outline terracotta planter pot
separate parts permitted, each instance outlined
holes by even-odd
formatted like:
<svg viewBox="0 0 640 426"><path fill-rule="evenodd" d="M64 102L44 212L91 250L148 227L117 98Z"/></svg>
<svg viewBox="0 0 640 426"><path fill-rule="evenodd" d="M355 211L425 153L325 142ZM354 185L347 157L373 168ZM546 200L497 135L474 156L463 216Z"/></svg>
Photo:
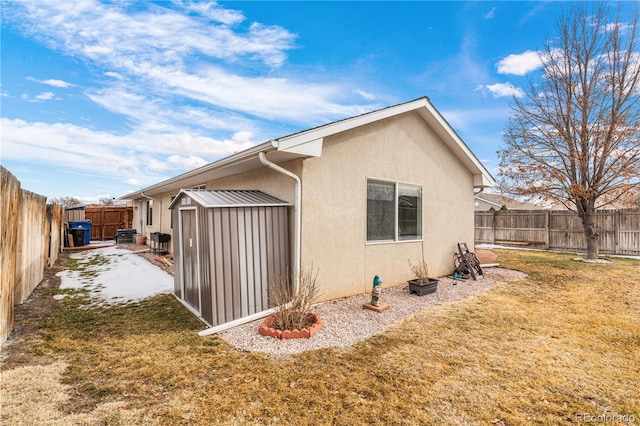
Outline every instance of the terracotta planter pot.
<svg viewBox="0 0 640 426"><path fill-rule="evenodd" d="M305 338L309 338L322 328L323 324L319 316L313 313L310 313L306 316L313 321L312 325L301 330L293 329L295 330L288 330L282 331L271 327L275 319L275 315L271 315L265 318L259 329L259 334L272 337L283 339Z"/></svg>
<svg viewBox="0 0 640 426"><path fill-rule="evenodd" d="M135 235L135 244L138 245L145 245L147 237L143 235Z"/></svg>

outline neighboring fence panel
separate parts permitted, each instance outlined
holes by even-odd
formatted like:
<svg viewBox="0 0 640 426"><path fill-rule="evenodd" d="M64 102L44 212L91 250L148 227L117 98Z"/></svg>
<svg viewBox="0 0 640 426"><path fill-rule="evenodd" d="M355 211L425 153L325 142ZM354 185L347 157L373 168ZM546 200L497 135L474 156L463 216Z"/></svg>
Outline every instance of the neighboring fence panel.
<svg viewBox="0 0 640 426"><path fill-rule="evenodd" d="M502 214L494 216L494 238L496 243L507 242L523 243L526 242L546 246L547 242L547 237L548 219L545 211L513 211L508 214Z"/></svg>
<svg viewBox="0 0 640 426"><path fill-rule="evenodd" d="M127 229L132 228L133 216L133 208L121 206L86 206L84 213L86 220L91 220L91 240L98 240L102 241L114 239L117 229Z"/></svg>
<svg viewBox="0 0 640 426"><path fill-rule="evenodd" d="M85 220L85 206L81 206L79 207L74 207L68 208L64 210L65 222L74 222L81 221Z"/></svg>
<svg viewBox="0 0 640 426"><path fill-rule="evenodd" d="M20 182L5 168L1 166L0 191L1 195L0 202L1 206L0 231L1 240L0 251L0 345L4 342L13 329L14 315L14 294L17 254L18 219L20 196Z"/></svg>
<svg viewBox="0 0 640 426"><path fill-rule="evenodd" d="M21 193L17 249L17 260L18 266L15 287L15 304L22 304L43 278L44 268L48 262L48 237L51 231L46 229L46 197L22 189Z"/></svg>
<svg viewBox="0 0 640 426"><path fill-rule="evenodd" d="M500 244L510 246L533 246L539 248L574 251L586 251L586 241L582 222L577 214L569 211L519 210L508 210L510 211L475 212L475 243L483 243ZM599 252L606 254L629 254L636 255L640 254L640 209L629 210L604 210L596 212L595 221L596 232L600 233L599 240Z"/></svg>
<svg viewBox="0 0 640 426"><path fill-rule="evenodd" d="M2 215L0 226L2 238L0 249L2 267L0 289L0 345L4 342L13 329L14 317L14 305L23 303L42 280L45 266L53 266L61 249L64 209L58 205L46 206L46 197L21 189L20 183L9 171L2 167L2 178L0 182Z"/></svg>
<svg viewBox="0 0 640 426"><path fill-rule="evenodd" d="M47 219L49 224L48 265L50 267L54 265L58 258L58 256L64 244L64 216L65 210L60 204L47 204Z"/></svg>
<svg viewBox="0 0 640 426"><path fill-rule="evenodd" d="M618 254L640 254L640 209L636 210L622 210L618 212L619 216L618 218L617 249Z"/></svg>

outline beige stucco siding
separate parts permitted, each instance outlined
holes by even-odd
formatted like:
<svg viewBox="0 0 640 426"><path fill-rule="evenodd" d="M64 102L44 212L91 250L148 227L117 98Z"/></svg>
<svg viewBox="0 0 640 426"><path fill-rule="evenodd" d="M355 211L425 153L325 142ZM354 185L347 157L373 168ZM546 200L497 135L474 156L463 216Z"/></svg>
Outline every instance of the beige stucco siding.
<svg viewBox="0 0 640 426"><path fill-rule="evenodd" d="M325 138L322 157L306 159L303 164L302 243L303 266L313 264L323 287L323 300L369 291L374 274L380 275L386 286L400 284L411 277L408 260L417 261L422 252L422 242L366 243L366 204L367 178L422 185L423 191L423 231L425 258L431 267L432 275L441 276L451 272L453 256L457 242L473 243L473 179L471 174L416 113L408 113Z"/></svg>
<svg viewBox="0 0 640 426"><path fill-rule="evenodd" d="M222 179L203 181L207 189L232 190L260 190L275 197L293 204L295 184L293 180L265 167L254 171L236 175ZM154 195L152 227L146 224L146 199L139 199L134 201L134 228L140 231L149 238L152 232L158 232L167 233L174 237L174 231L171 227L171 214L168 208L171 203L171 197L177 195L178 191ZM281 166L297 174L300 173L302 159L286 163ZM293 222L289 234L293 236ZM173 251L173 244L169 244L170 251Z"/></svg>
<svg viewBox="0 0 640 426"><path fill-rule="evenodd" d="M407 261L415 262L424 255L434 277L451 274L456 243L465 242L472 248L474 233L473 176L416 112L409 112L324 138L322 156L280 164L302 178L302 268L313 266L317 271L322 290L321 301L368 292L374 275L379 275L387 287L403 283L412 277ZM420 185L423 191L423 240L398 242L366 243L367 179L373 179ZM230 189L259 190L293 204L295 184L292 179L266 167L222 179L205 181L207 189ZM174 234L169 228L169 206L172 193L164 193L154 204L154 227L143 226L145 234L156 231ZM294 217L292 208L290 216L291 256L294 249ZM145 204L143 199L136 218L145 217ZM160 207L163 211L160 229Z"/></svg>
<svg viewBox="0 0 640 426"><path fill-rule="evenodd" d="M170 227L170 213L168 209L173 193L166 193L153 196L152 221L151 227L147 223L146 208L147 210L147 199L138 199L133 201L134 212L133 215L133 228L144 235L149 239L152 232L159 232L172 234Z"/></svg>
<svg viewBox="0 0 640 426"><path fill-rule="evenodd" d="M291 178L265 167L248 172L221 179L206 182L206 189L229 190L259 190L274 197L293 204L295 196L295 181ZM296 160L281 164L280 166L299 176L300 174L302 160Z"/></svg>

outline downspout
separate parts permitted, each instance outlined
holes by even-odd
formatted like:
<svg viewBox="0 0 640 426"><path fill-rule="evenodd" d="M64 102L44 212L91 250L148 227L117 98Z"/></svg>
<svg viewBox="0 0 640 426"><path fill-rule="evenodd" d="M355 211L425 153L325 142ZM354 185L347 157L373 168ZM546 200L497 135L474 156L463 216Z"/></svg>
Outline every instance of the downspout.
<svg viewBox="0 0 640 426"><path fill-rule="evenodd" d="M295 219L294 256L294 286L296 293L300 290L301 252L301 181L299 177L293 173L281 167L267 159L265 152L259 152L259 160L266 166L295 180L295 194L294 215Z"/></svg>
<svg viewBox="0 0 640 426"><path fill-rule="evenodd" d="M295 219L294 254L294 288L298 293L300 286L301 252L301 181L299 177L293 173L268 160L264 152L259 152L259 159L261 163L270 168L295 180L295 194L294 215ZM198 333L199 336L205 336L213 334L263 318L278 311L279 307L275 307L270 309L252 314L229 322L206 329ZM289 306L288 303L285 307Z"/></svg>

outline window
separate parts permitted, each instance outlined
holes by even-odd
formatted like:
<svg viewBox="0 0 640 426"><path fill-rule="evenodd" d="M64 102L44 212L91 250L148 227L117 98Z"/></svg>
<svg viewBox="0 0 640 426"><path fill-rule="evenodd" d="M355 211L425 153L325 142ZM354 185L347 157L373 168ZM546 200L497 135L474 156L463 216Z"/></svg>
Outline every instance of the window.
<svg viewBox="0 0 640 426"><path fill-rule="evenodd" d="M146 222L147 226L152 226L153 210L153 200L147 200L146 209Z"/></svg>
<svg viewBox="0 0 640 426"><path fill-rule="evenodd" d="M422 238L422 191L421 186L381 181L369 180L367 184L367 241L393 241L418 240Z"/></svg>

